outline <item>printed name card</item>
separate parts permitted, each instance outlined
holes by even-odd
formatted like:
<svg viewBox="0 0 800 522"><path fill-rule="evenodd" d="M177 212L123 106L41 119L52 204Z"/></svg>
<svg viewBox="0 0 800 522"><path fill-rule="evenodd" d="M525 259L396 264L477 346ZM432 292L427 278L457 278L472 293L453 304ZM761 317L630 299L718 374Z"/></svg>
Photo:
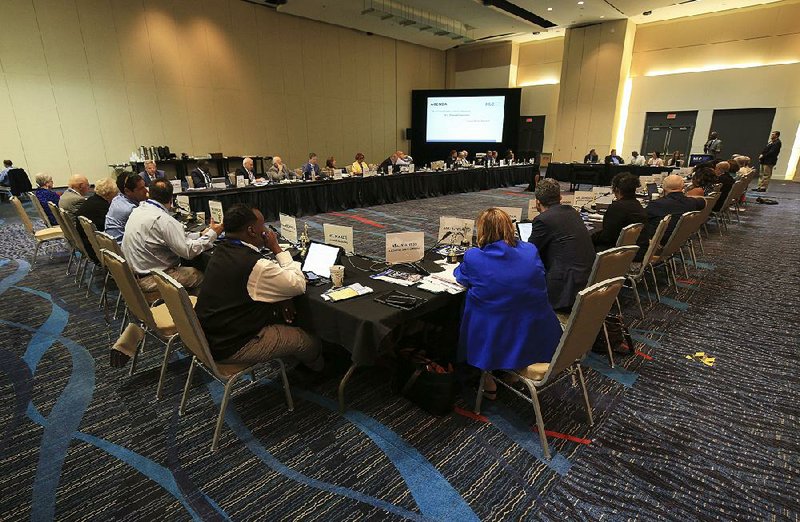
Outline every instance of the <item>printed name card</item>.
<svg viewBox="0 0 800 522"><path fill-rule="evenodd" d="M222 205L220 201L210 200L209 205L210 217L212 221L219 224L223 223L224 215Z"/></svg>
<svg viewBox="0 0 800 522"><path fill-rule="evenodd" d="M496 207L507 213L511 218L512 222L520 222L522 219L522 209L514 207Z"/></svg>
<svg viewBox="0 0 800 522"><path fill-rule="evenodd" d="M612 188L609 186L594 186L592 189L592 193L597 197L599 197L612 194Z"/></svg>
<svg viewBox="0 0 800 522"><path fill-rule="evenodd" d="M180 180L170 180L170 182L173 188L173 194L178 194L183 192L182 186Z"/></svg>
<svg viewBox="0 0 800 522"><path fill-rule="evenodd" d="M176 201L177 207L186 212L191 212L190 206L189 197L185 195L176 195Z"/></svg>
<svg viewBox="0 0 800 522"><path fill-rule="evenodd" d="M400 233L390 233L386 235L386 262L390 264L413 262L421 260L424 256L424 232L402 232Z"/></svg>
<svg viewBox="0 0 800 522"><path fill-rule="evenodd" d="M537 208L537 201L534 197L534 199L529 200L527 212L527 219L531 221L540 214Z"/></svg>
<svg viewBox="0 0 800 522"><path fill-rule="evenodd" d="M575 202L575 196L573 195L562 195L561 202L562 204L570 206L574 206Z"/></svg>
<svg viewBox="0 0 800 522"><path fill-rule="evenodd" d="M580 210L583 206L587 207L593 203L596 196L592 191L576 191L574 194L574 201L572 206Z"/></svg>
<svg viewBox="0 0 800 522"><path fill-rule="evenodd" d="M236 176L236 187L244 187L246 186L245 181L245 177L242 175L238 175L240 176Z"/></svg>
<svg viewBox="0 0 800 522"><path fill-rule="evenodd" d="M657 182L654 180L654 176L650 176L642 175L644 176L639 176L640 186L645 188L647 184Z"/></svg>
<svg viewBox="0 0 800 522"><path fill-rule="evenodd" d="M329 224L323 224L324 238L324 243L335 246L342 247L347 254L351 254L354 252L353 241L353 228L351 227Z"/></svg>
<svg viewBox="0 0 800 522"><path fill-rule="evenodd" d="M295 217L287 215L281 213L279 214L280 226L281 235L288 240L296 244L298 240L297 231L297 225Z"/></svg>
<svg viewBox="0 0 800 522"><path fill-rule="evenodd" d="M447 243L453 242L457 244L460 242L465 242L472 243L474 224L473 220L445 216L441 216L438 236L439 240L448 232L452 232L451 236L448 238Z"/></svg>

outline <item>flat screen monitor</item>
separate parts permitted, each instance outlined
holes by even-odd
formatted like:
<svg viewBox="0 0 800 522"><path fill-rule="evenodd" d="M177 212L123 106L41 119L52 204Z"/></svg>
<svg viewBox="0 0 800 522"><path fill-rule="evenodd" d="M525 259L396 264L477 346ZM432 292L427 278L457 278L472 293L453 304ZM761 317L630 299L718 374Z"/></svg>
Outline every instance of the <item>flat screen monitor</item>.
<svg viewBox="0 0 800 522"><path fill-rule="evenodd" d="M532 231L532 222L518 222L516 225L520 240L526 241L529 239Z"/></svg>
<svg viewBox="0 0 800 522"><path fill-rule="evenodd" d="M426 141L430 143L502 143L505 117L505 95L495 95L493 96L433 96L427 98L426 123Z"/></svg>
<svg viewBox="0 0 800 522"><path fill-rule="evenodd" d="M311 242L301 270L305 273L311 272L321 277L330 278L330 267L336 264L341 253L341 248L320 243Z"/></svg>
<svg viewBox="0 0 800 522"><path fill-rule="evenodd" d="M652 199L653 194L658 192L658 187L657 183L647 183L646 186L648 197L650 199Z"/></svg>
<svg viewBox="0 0 800 522"><path fill-rule="evenodd" d="M713 160L714 156L706 154L690 154L690 157L688 166L691 167Z"/></svg>

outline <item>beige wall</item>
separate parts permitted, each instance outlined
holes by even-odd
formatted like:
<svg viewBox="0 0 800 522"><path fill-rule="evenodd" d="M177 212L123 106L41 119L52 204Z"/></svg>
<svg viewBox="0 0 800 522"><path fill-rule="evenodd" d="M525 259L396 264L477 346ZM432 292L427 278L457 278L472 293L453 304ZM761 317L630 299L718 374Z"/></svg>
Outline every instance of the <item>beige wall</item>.
<svg viewBox="0 0 800 522"><path fill-rule="evenodd" d="M3 155L32 172L45 171L52 174L57 185L64 184L70 173L81 172L93 179L108 174L107 164L125 162L138 145L169 145L173 151L199 155L218 150L230 154L280 154L292 166L301 164L309 151L336 156L340 163L350 160L357 150L366 153L368 161L382 161L390 151L408 147L401 130L411 125L410 94L414 88L444 88L446 55L439 51L289 16L237 0L139 0L14 0L0 3L0 19L6 21L0 35L0 141Z"/></svg>

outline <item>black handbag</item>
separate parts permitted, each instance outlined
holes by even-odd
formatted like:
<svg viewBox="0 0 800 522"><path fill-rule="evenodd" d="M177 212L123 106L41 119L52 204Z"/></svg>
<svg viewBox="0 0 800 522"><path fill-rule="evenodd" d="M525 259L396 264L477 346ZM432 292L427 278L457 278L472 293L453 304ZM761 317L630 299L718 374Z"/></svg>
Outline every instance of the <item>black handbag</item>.
<svg viewBox="0 0 800 522"><path fill-rule="evenodd" d="M630 334L621 316L610 314L605 319L605 325L608 335L608 340L611 344L612 352L620 354L629 354L633 352L634 348L634 344ZM607 353L607 344L604 330L601 328L592 347L592 351L605 354Z"/></svg>
<svg viewBox="0 0 800 522"><path fill-rule="evenodd" d="M451 364L445 368L426 356L424 351L409 348L399 350L398 366L393 383L394 390L423 410L433 415L442 416L449 414L453 409L457 395L458 385L455 373Z"/></svg>

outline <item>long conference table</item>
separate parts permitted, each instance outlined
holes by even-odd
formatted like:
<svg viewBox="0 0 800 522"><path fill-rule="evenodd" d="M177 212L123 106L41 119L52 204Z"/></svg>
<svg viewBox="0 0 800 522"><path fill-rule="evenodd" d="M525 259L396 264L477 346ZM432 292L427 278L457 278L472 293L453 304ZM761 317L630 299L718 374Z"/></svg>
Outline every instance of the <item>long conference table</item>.
<svg viewBox="0 0 800 522"><path fill-rule="evenodd" d="M529 183L540 168L534 164L517 165L432 172L420 172L308 182L274 183L259 187L251 186L238 188L189 190L183 194L188 196L191 210L209 213L209 201L220 201L224 209L235 203L245 203L261 210L267 220L277 220L280 213L298 217L362 207L392 203L458 193L472 192Z"/></svg>
<svg viewBox="0 0 800 522"><path fill-rule="evenodd" d="M568 163L550 162L547 168L546 177L573 184L582 183L589 183L600 186L608 186L615 175L621 172L628 172L637 176L647 176L672 171L674 167L666 167L638 166L625 164L617 165L613 164L591 163L587 164L581 163Z"/></svg>

